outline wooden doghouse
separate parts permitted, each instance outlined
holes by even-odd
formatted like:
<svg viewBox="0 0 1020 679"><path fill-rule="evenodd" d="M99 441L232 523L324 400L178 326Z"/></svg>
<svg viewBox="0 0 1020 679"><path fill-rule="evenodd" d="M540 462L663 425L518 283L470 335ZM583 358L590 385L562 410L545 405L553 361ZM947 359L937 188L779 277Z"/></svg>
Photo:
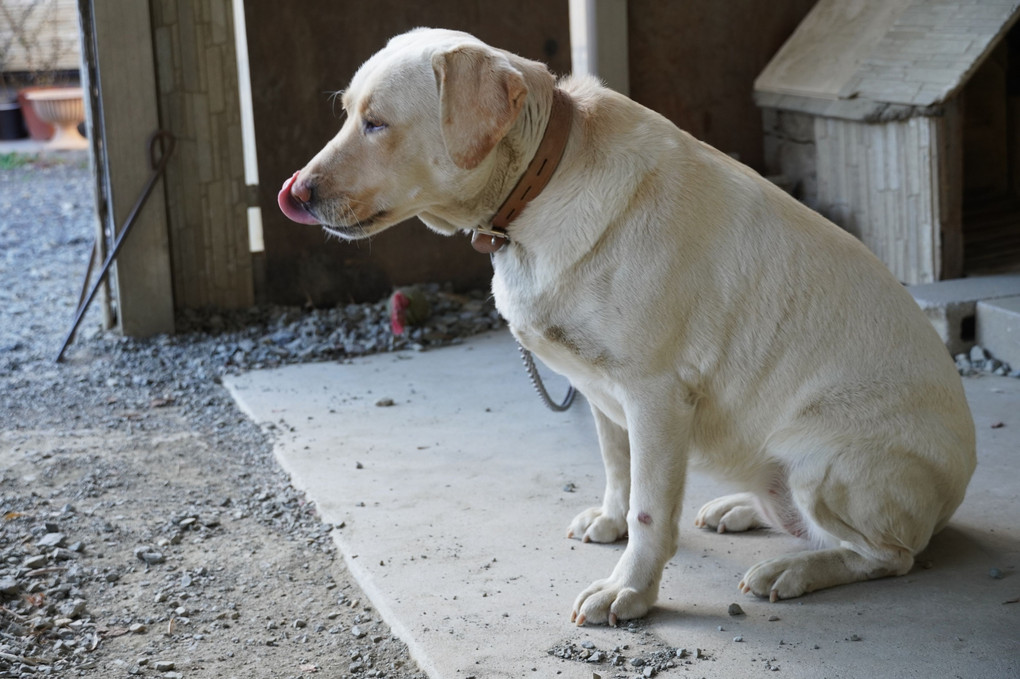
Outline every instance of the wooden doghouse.
<svg viewBox="0 0 1020 679"><path fill-rule="evenodd" d="M754 98L764 112L766 171L788 185L795 195L858 237L882 259L903 283L913 284L977 273L1020 269L1020 28L1012 28L1020 15L1020 2L1005 0L820 0L757 78Z"/></svg>

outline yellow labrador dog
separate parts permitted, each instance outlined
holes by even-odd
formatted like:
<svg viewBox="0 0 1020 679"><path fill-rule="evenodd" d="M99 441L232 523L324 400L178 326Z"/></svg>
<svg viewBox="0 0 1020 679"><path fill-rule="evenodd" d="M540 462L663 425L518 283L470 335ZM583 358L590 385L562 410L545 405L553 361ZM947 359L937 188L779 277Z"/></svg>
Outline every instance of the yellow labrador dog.
<svg viewBox="0 0 1020 679"><path fill-rule="evenodd" d="M318 224L345 240L367 237L415 215L438 233L474 232L479 249L492 252L494 301L519 341L578 387L592 405L607 477L603 504L580 513L569 526L570 537L607 543L629 536L627 546L613 572L579 593L571 617L580 625L644 616L656 599L663 568L678 547L678 521L689 467L720 475L745 491L710 502L697 514L696 525L724 532L770 526L804 538L815 548L756 563L739 583L742 591L775 600L847 583L904 573L961 502L975 465L975 432L960 380L944 346L908 293L858 241L727 156L697 141L662 117L588 78L553 79L545 66L492 47L460 31L420 29L395 37L357 71L342 99L347 118L339 132L279 193L280 208L294 221Z"/></svg>

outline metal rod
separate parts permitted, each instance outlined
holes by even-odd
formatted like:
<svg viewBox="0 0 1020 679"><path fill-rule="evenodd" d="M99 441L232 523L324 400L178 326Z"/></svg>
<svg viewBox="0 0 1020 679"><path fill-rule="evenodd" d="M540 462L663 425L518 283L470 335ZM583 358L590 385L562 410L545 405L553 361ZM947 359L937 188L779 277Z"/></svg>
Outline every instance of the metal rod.
<svg viewBox="0 0 1020 679"><path fill-rule="evenodd" d="M86 271L82 281L79 297L77 304L77 308L81 308L85 301L88 290L88 286L97 257L98 245L98 239L94 238Z"/></svg>
<svg viewBox="0 0 1020 679"><path fill-rule="evenodd" d="M105 279L113 262L121 248L137 217L162 174L175 147L175 137L169 132L161 130L150 135L148 142L148 148L152 173L126 219L116 238L113 247L107 256L96 280L84 300L79 306L72 326L64 340L54 361L59 363L62 359L97 291ZM160 156L156 158L156 151L161 141L164 146Z"/></svg>

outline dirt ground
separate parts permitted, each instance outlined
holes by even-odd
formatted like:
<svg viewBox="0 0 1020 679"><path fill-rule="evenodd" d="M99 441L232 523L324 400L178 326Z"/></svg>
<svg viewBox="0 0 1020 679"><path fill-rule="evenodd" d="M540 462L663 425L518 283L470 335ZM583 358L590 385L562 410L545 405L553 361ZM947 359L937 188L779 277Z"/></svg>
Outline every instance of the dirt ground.
<svg viewBox="0 0 1020 679"><path fill-rule="evenodd" d="M313 677L424 677L354 583L312 506L292 487L273 459L270 440L238 411L219 381L215 353L222 340L206 334L135 342L97 331L99 315L92 311L62 365L52 361L71 319L92 237L92 190L82 158L24 162L8 156L0 169L0 529L0 677L242 677L246 679Z"/></svg>

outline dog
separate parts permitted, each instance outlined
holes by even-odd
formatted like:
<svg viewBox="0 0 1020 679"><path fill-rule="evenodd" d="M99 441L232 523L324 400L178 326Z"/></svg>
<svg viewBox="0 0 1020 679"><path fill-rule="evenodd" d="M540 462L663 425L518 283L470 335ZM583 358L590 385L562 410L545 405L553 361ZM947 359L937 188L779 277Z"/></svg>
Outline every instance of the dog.
<svg viewBox="0 0 1020 679"><path fill-rule="evenodd" d="M768 526L805 539L812 548L754 564L739 583L741 591L777 601L827 587L909 572L916 555L947 522L962 500L976 463L974 426L958 374L946 349L907 291L860 242L732 158L696 140L661 116L585 77L554 78L543 64L494 48L463 32L419 28L394 38L359 68L341 98L347 117L337 135L280 189L279 206L292 221L318 225L341 239L364 239L414 215L439 234L472 233L478 249L492 253L494 302L517 339L586 396L593 414L606 471L604 501L572 519L567 537L601 543L629 540L613 572L578 594L570 618L576 625L610 623L644 616L656 600L664 566L678 548L679 518L688 467L728 479L743 491L706 504L694 524L723 533ZM540 182L522 191L523 176L545 173Z"/></svg>

